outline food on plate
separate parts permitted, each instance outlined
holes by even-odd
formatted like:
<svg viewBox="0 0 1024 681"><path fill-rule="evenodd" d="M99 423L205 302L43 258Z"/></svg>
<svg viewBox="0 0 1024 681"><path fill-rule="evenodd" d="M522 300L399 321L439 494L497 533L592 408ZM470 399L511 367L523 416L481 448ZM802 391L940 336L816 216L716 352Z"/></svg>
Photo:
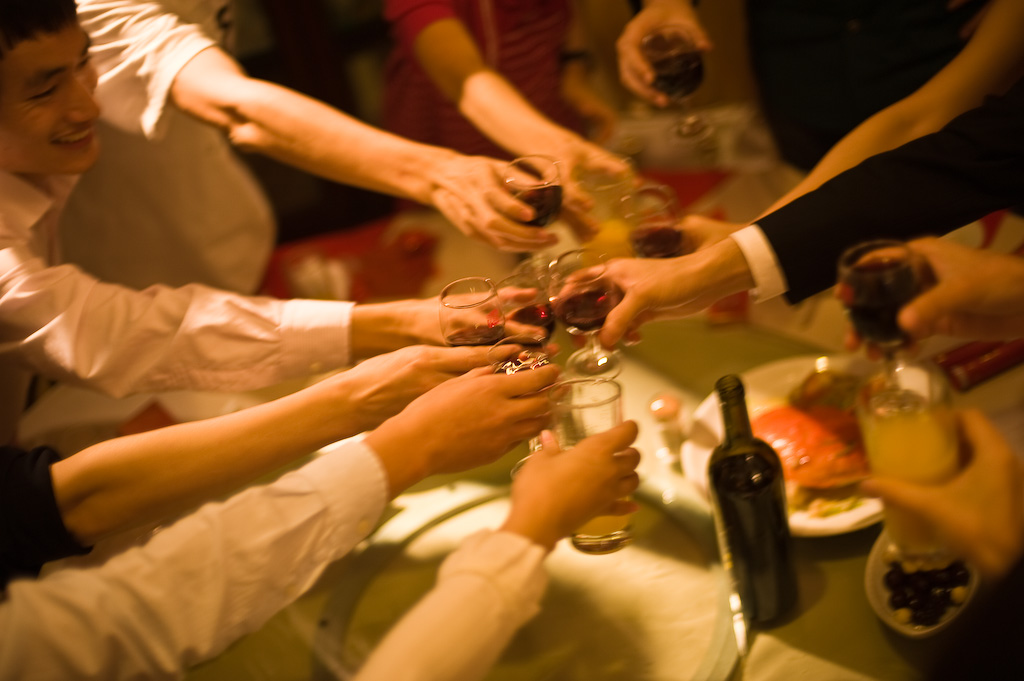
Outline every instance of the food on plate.
<svg viewBox="0 0 1024 681"><path fill-rule="evenodd" d="M862 500L853 486L868 475L868 468L853 404L860 380L857 376L829 369L811 372L789 395L785 405L764 409L755 414L751 424L755 435L769 443L777 452L782 462L791 509L807 511L813 516L822 518L856 508Z"/></svg>
<svg viewBox="0 0 1024 681"><path fill-rule="evenodd" d="M812 405L801 408L786 405L760 413L751 422L756 435L770 444L779 453L787 479L806 488L825 489L850 485L866 477L868 469L856 417L849 411L829 406Z"/></svg>

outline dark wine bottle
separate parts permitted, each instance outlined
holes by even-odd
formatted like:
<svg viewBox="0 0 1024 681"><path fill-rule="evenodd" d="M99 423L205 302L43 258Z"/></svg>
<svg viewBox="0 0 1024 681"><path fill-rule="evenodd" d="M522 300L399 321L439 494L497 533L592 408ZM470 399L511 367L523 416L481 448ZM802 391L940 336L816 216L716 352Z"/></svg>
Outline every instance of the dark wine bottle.
<svg viewBox="0 0 1024 681"><path fill-rule="evenodd" d="M714 449L709 461L708 476L719 546L724 567L730 572L747 621L751 623L767 623L787 613L795 603L797 593L795 572L791 555L791 546L783 471L778 455L767 443L753 436L746 404L744 387L738 376L728 375L719 379L716 384L724 425L723 442Z"/></svg>

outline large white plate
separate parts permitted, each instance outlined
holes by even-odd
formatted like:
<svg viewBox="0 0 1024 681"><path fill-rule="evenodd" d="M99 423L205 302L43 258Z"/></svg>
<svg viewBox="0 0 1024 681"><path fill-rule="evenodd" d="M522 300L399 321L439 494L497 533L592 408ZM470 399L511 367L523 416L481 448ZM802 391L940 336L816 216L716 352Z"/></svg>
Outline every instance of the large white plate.
<svg viewBox="0 0 1024 681"><path fill-rule="evenodd" d="M747 401L752 417L759 411L784 405L789 392L814 370L828 367L836 370L864 374L872 368L865 360L851 356L798 356L766 364L741 374L746 390ZM695 409L690 436L682 449L682 465L685 473L707 496L707 463L713 449L721 441L723 429L717 395L712 393ZM866 498L856 508L827 517L815 517L802 510L790 513L790 527L792 535L808 537L836 535L864 528L882 520L882 505L878 499Z"/></svg>

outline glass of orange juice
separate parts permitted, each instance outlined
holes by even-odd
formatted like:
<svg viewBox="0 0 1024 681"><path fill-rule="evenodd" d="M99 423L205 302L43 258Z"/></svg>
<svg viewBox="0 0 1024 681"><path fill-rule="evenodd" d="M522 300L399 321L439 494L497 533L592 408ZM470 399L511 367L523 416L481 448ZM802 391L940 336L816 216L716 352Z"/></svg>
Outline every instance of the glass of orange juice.
<svg viewBox="0 0 1024 681"><path fill-rule="evenodd" d="M939 484L951 478L959 468L958 440L948 384L937 370L928 365L898 360L892 370L869 380L858 396L857 411L868 461L873 475L921 484ZM902 558L910 560L942 560L946 551L940 539L928 524L900 509L886 507L884 512L886 529Z"/></svg>

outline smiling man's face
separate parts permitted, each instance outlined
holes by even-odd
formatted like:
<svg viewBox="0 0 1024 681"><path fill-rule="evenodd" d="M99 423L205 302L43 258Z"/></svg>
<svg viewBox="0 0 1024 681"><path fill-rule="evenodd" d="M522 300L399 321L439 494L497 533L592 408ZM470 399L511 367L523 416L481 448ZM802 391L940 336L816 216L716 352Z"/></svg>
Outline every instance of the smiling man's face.
<svg viewBox="0 0 1024 681"><path fill-rule="evenodd" d="M94 127L100 110L93 96L97 78L88 58L88 38L76 22L54 33L43 33L19 43L0 58L0 168L13 173L29 176L82 173L95 163L99 150Z"/></svg>

